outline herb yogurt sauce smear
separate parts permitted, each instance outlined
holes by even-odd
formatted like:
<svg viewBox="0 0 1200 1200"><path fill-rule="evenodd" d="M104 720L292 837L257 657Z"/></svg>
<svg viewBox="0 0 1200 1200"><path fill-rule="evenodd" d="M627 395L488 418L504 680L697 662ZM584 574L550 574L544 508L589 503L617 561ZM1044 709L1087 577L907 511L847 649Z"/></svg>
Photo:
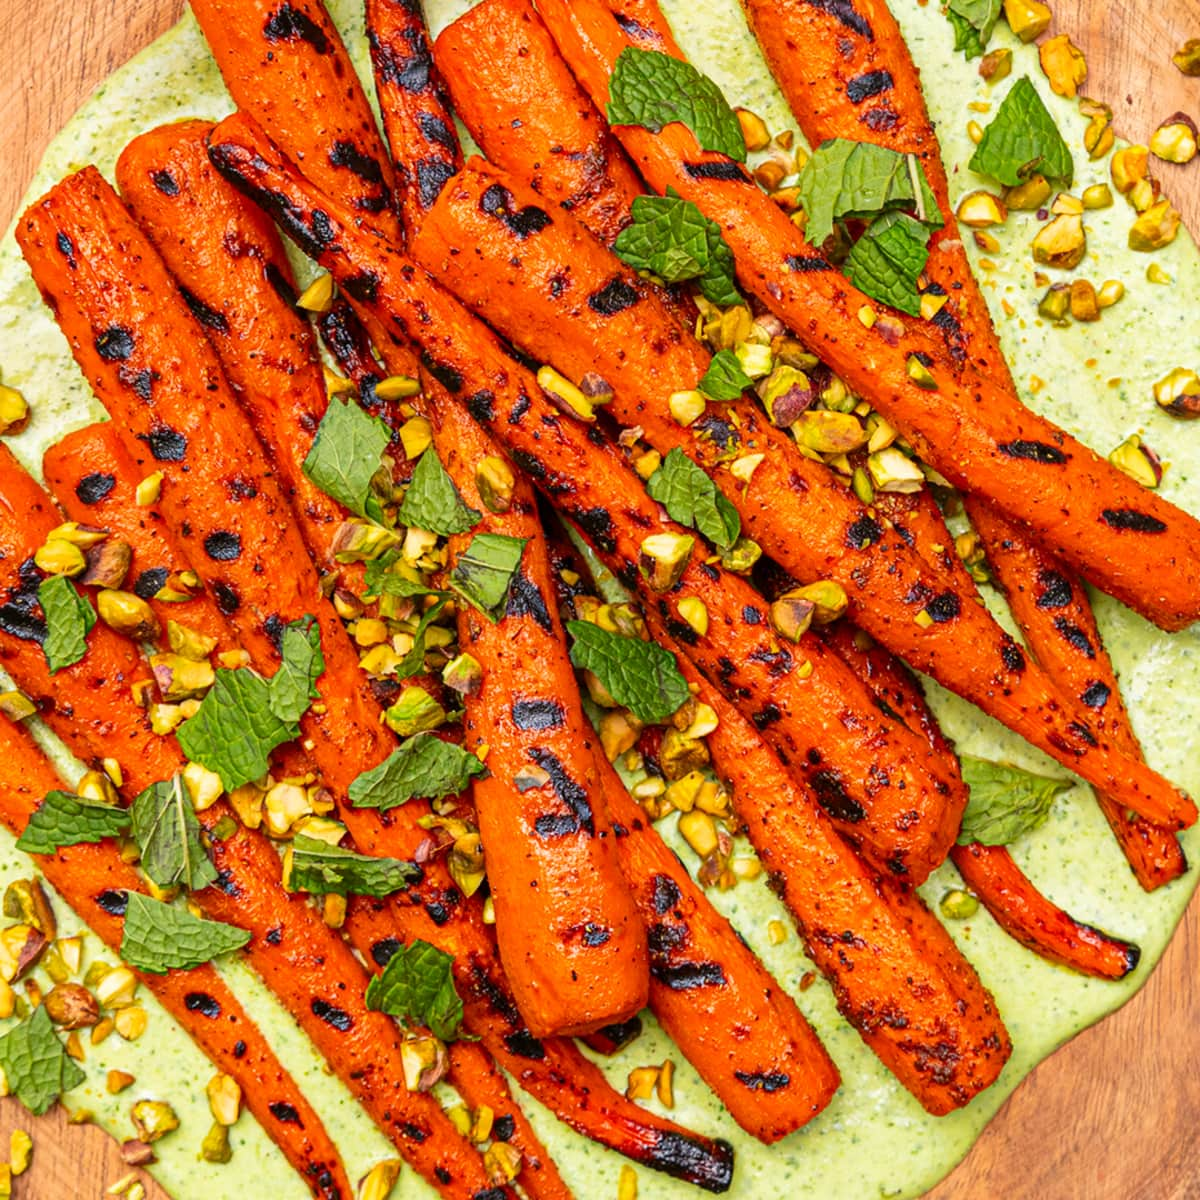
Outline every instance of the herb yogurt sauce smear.
<svg viewBox="0 0 1200 1200"><path fill-rule="evenodd" d="M1049 1051L1132 996L1160 955L1195 883L1194 873L1148 897L1139 889L1083 784L1056 800L1049 822L1011 848L1038 886L1078 916L1142 945L1142 963L1129 979L1117 984L1085 979L1035 958L1000 932L984 911L950 929L996 996L1015 1043L1014 1056L997 1084L963 1111L938 1119L927 1116L842 1021L822 979L801 993L799 980L811 970L784 911L761 881L710 894L813 1022L843 1074L843 1087L828 1109L803 1130L770 1149L742 1135L651 1018L641 1039L602 1066L615 1086L623 1089L629 1068L673 1057L677 1066L675 1119L733 1142L739 1159L732 1197L803 1194L811 1198L917 1196L950 1171L1019 1080ZM1200 512L1200 430L1177 426L1155 406L1150 387L1200 344L1200 257L1186 234L1152 258L1125 248L1133 211L1119 200L1112 208L1088 213L1089 255L1079 273L1123 281L1127 295L1095 324L1053 328L1037 318L1038 288L1028 245L1037 229L1032 214L1015 214L995 233L1004 248L981 278L1025 400L1105 454L1134 432L1168 456L1164 495ZM181 1128L158 1143L154 1173L178 1200L240 1200L251 1178L254 1194L300 1200L307 1191L248 1114L231 1130L235 1157L224 1167L196 1160L200 1143L211 1122L202 1087L214 1070L152 999L139 993L151 1016L147 1034L132 1044L113 1037L87 1052L87 1082L66 1096L69 1109L87 1108L118 1138L130 1137L129 1107L139 1097L169 1100L181 1117ZM230 109L218 73L190 16L102 86L48 150L28 198L89 161L111 175L118 152L131 137L162 122L188 117L219 118ZM990 184L963 168L975 148L965 133L970 100L997 104L1018 77L1030 75L1076 156L1075 192L1107 177L1107 162L1089 163L1080 143L1085 123L1074 104L1051 94L1038 68L1036 47L1018 44L1002 23L992 44L1014 49L1011 77L992 90L952 46L952 30L937 5L895 0L896 13L919 65L957 194ZM1149 762L1192 793L1200 793L1200 762L1188 752L1188 709L1200 691L1200 634L1163 635L1116 603L1099 596L1096 608ZM9 232L0 249L0 359L5 381L26 393L34 415L28 430L9 444L35 472L43 449L68 431L102 416L34 288ZM719 83L729 101L760 114L774 133L793 124L744 23L738 0L665 0L664 7L691 61ZM244 965L227 959L221 971L265 1030L336 1138L353 1180L393 1151L324 1067L294 1023ZM932 699L945 729L963 751L1058 776L1062 770L979 712L933 686ZM615 1197L622 1159L569 1133L534 1102L520 1098L567 1179L582 1198ZM330 7L369 82L360 0L331 0ZM694 1188L639 1170L643 1200L695 1198ZM0 886L30 873L32 867L5 833L0 838ZM471 5L458 0L431 0L427 7L435 32ZM104 1073L115 1066L135 1074L136 1084L116 1098L104 1091ZM933 905L960 880L946 865L922 889ZM406 1169L394 1195L423 1199L434 1192ZM1148 283L1143 273L1153 259L1176 280L1170 289ZM788 924L788 941L773 947L765 931L775 918ZM79 927L62 901L55 902L64 934ZM660 826L687 862L696 863L668 822ZM1200 858L1200 833L1184 835L1189 858ZM91 936L88 953L112 961ZM1029 386L1033 375L1046 382L1034 395ZM1006 318L1001 298L1017 311Z"/></svg>

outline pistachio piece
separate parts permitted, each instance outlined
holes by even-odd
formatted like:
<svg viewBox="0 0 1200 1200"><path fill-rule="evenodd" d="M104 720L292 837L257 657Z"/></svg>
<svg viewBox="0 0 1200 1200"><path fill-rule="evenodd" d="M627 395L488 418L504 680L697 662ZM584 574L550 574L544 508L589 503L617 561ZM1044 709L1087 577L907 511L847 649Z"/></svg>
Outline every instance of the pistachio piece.
<svg viewBox="0 0 1200 1200"><path fill-rule="evenodd" d="M638 476L645 481L649 479L662 465L662 455L657 450L649 450L635 458L633 464Z"/></svg>
<svg viewBox="0 0 1200 1200"><path fill-rule="evenodd" d="M813 403L815 398L807 376L801 371L789 365L781 365L772 369L770 373L760 381L756 389L771 421L776 427L786 428L792 425L802 412L806 411Z"/></svg>
<svg viewBox="0 0 1200 1200"><path fill-rule="evenodd" d="M0 384L0 435L19 433L27 424L29 419L29 408L24 396L20 391L12 387Z"/></svg>
<svg viewBox="0 0 1200 1200"><path fill-rule="evenodd" d="M701 637L707 634L709 626L708 610L703 600L695 596L688 596L679 600L677 607L678 616Z"/></svg>
<svg viewBox="0 0 1200 1200"><path fill-rule="evenodd" d="M745 374L753 380L766 376L772 371L774 364L774 357L770 346L753 342L744 342L735 347L735 354Z"/></svg>
<svg viewBox="0 0 1200 1200"><path fill-rule="evenodd" d="M405 1086L409 1092L428 1092L445 1076L449 1064L445 1046L441 1041L429 1034L413 1034L406 1037L401 1046L401 1055Z"/></svg>
<svg viewBox="0 0 1200 1200"><path fill-rule="evenodd" d="M465 696L477 694L482 686L483 672L481 664L471 654L463 653L457 656L443 668L442 678L444 685L452 691Z"/></svg>
<svg viewBox="0 0 1200 1200"><path fill-rule="evenodd" d="M1049 199L1052 189L1045 177L1035 173L1018 186L1007 189L1005 195L1005 202L1008 209L1018 211L1035 211L1043 207Z"/></svg>
<svg viewBox="0 0 1200 1200"><path fill-rule="evenodd" d="M398 736L407 737L415 733L437 729L446 719L446 710L424 689L414 684L405 688L396 703L386 710L385 719L388 725Z"/></svg>
<svg viewBox="0 0 1200 1200"><path fill-rule="evenodd" d="M1157 262L1151 262L1148 266L1146 272L1146 277L1149 282L1158 285L1170 285L1173 281L1172 276Z"/></svg>
<svg viewBox="0 0 1200 1200"><path fill-rule="evenodd" d="M1037 0L1004 0L1004 14L1012 31L1021 41L1026 43L1034 41L1048 29L1052 17L1051 10Z"/></svg>
<svg viewBox="0 0 1200 1200"><path fill-rule="evenodd" d="M232 1150L228 1128L219 1122L214 1122L202 1141L200 1149L200 1157L203 1161L218 1164L228 1163L232 1157Z"/></svg>
<svg viewBox="0 0 1200 1200"><path fill-rule="evenodd" d="M99 592L96 597L97 609L101 620L119 633L139 641L157 641L161 631L158 620L149 604L135 593L113 589L106 589ZM177 697L167 696L164 689L164 698L171 699Z"/></svg>
<svg viewBox="0 0 1200 1200"><path fill-rule="evenodd" d="M388 1200L402 1168L402 1162L398 1159L389 1159L376 1164L361 1181L358 1200Z"/></svg>
<svg viewBox="0 0 1200 1200"><path fill-rule="evenodd" d="M906 364L906 373L911 381L924 390L938 390L938 382L926 363L916 353L908 357Z"/></svg>
<svg viewBox="0 0 1200 1200"><path fill-rule="evenodd" d="M1079 86L1087 79L1087 65L1083 55L1066 33L1049 38L1039 46L1039 55L1042 67L1054 92L1067 98L1076 98Z"/></svg>
<svg viewBox="0 0 1200 1200"><path fill-rule="evenodd" d="M669 411L676 422L685 427L689 426L703 415L707 406L707 399L698 389L671 393L668 402Z"/></svg>
<svg viewBox="0 0 1200 1200"><path fill-rule="evenodd" d="M64 575L70 577L81 575L87 569L87 562L83 550L72 542L59 538L51 538L36 550L34 557L35 565L48 575Z"/></svg>
<svg viewBox="0 0 1200 1200"><path fill-rule="evenodd" d="M638 569L651 588L658 592L667 592L678 582L687 566L696 540L690 536L665 533L648 536L641 542Z"/></svg>
<svg viewBox="0 0 1200 1200"><path fill-rule="evenodd" d="M1036 262L1045 265L1065 269L1074 269L1083 260L1087 246L1086 237L1081 214L1060 214L1043 227L1035 237L1032 244L1033 256Z"/></svg>
<svg viewBox="0 0 1200 1200"><path fill-rule="evenodd" d="M175 703L183 700L202 697L212 686L215 681L215 671L207 661L198 662L175 654L151 655L150 664L163 701Z"/></svg>
<svg viewBox="0 0 1200 1200"><path fill-rule="evenodd" d="M1118 280L1107 280L1102 285L1097 294L1097 303L1099 308L1103 309L1113 306L1121 300L1125 293L1125 286Z"/></svg>
<svg viewBox="0 0 1200 1200"><path fill-rule="evenodd" d="M267 831L272 837L285 838L290 834L295 823L314 812L306 789L295 782L282 781L274 784L267 790L263 798L264 812Z"/></svg>
<svg viewBox="0 0 1200 1200"><path fill-rule="evenodd" d="M182 770L182 777L194 810L198 813L212 807L225 791L219 775L198 763L189 761Z"/></svg>
<svg viewBox="0 0 1200 1200"><path fill-rule="evenodd" d="M635 746L644 727L640 721L630 713L624 710L614 708L606 711L600 721L599 733L601 744L607 758L611 762Z"/></svg>
<svg viewBox="0 0 1200 1200"><path fill-rule="evenodd" d="M81 578L82 583L100 588L115 589L120 588L128 573L132 557L132 550L128 543L114 539L107 539L86 551L87 566Z"/></svg>
<svg viewBox="0 0 1200 1200"><path fill-rule="evenodd" d="M332 539L331 552L338 563L364 562L378 558L387 550L396 546L401 541L398 535L378 525L349 519L339 526Z"/></svg>
<svg viewBox="0 0 1200 1200"><path fill-rule="evenodd" d="M962 920L969 919L977 913L979 908L979 900L969 892L961 889L951 889L940 899L939 906L942 915L949 920Z"/></svg>
<svg viewBox="0 0 1200 1200"><path fill-rule="evenodd" d="M172 1107L167 1102L148 1100L139 1100L132 1106L131 1117L138 1136L144 1143L151 1144L179 1127L179 1120Z"/></svg>
<svg viewBox="0 0 1200 1200"><path fill-rule="evenodd" d="M418 380L407 376L397 375L388 377L375 384L373 390L376 397L381 400L391 402L410 398L420 394L421 388Z"/></svg>
<svg viewBox="0 0 1200 1200"><path fill-rule="evenodd" d="M1153 391L1157 404L1171 415L1189 420L1200 416L1200 378L1195 371L1183 368L1175 368L1166 376L1154 384Z"/></svg>
<svg viewBox="0 0 1200 1200"><path fill-rule="evenodd" d="M0 934L3 962L0 972L8 983L21 979L38 961L49 943L47 936L32 925L22 923L6 927Z"/></svg>
<svg viewBox="0 0 1200 1200"><path fill-rule="evenodd" d="M995 84L1008 77L1011 72L1013 60L1012 51L1006 47L989 52L981 59L979 67L979 75L990 84Z"/></svg>
<svg viewBox="0 0 1200 1200"><path fill-rule="evenodd" d="M1141 441L1140 437L1133 435L1120 444L1108 457L1111 464L1148 489L1155 489L1160 485L1164 470L1159 456Z"/></svg>
<svg viewBox="0 0 1200 1200"><path fill-rule="evenodd" d="M678 830L680 834L697 855L704 858L716 851L719 845L718 833L712 816L700 810L694 810L681 816L678 823Z"/></svg>
<svg viewBox="0 0 1200 1200"><path fill-rule="evenodd" d="M545 396L563 412L589 423L595 421L595 412L591 403L580 389L549 365L543 365L537 372L537 381Z"/></svg>
<svg viewBox="0 0 1200 1200"><path fill-rule="evenodd" d="M1183 44L1180 48L1172 57L1172 62L1184 75L1194 77L1200 76L1200 38L1191 38Z"/></svg>
<svg viewBox="0 0 1200 1200"><path fill-rule="evenodd" d="M406 460L419 458L432 443L432 426L426 417L417 415L404 422L398 431Z"/></svg>
<svg viewBox="0 0 1200 1200"><path fill-rule="evenodd" d="M0 714L12 721L17 722L25 720L37 713L37 706L21 692L14 690L0 692Z"/></svg>
<svg viewBox="0 0 1200 1200"><path fill-rule="evenodd" d="M205 1088L211 1113L216 1121L223 1126L233 1126L237 1121L241 1112L242 1090L238 1083L228 1074L218 1073L209 1080Z"/></svg>
<svg viewBox="0 0 1200 1200"><path fill-rule="evenodd" d="M1134 251L1149 252L1160 249L1174 241L1179 229L1181 219L1180 214L1165 198L1147 208L1135 221L1130 230L1128 241L1129 247Z"/></svg>
<svg viewBox="0 0 1200 1200"><path fill-rule="evenodd" d="M772 139L765 122L760 116L748 109L739 107L734 110L741 129L743 138L747 151L756 152L766 149Z"/></svg>
<svg viewBox="0 0 1200 1200"><path fill-rule="evenodd" d="M1083 213L1084 207L1081 200L1068 193L1059 193L1051 206L1051 213L1058 215L1079 215Z"/></svg>
<svg viewBox="0 0 1200 1200"><path fill-rule="evenodd" d="M21 1129L14 1129L10 1135L10 1157L9 1162L13 1176L18 1177L24 1174L30 1165L33 1146L33 1142L29 1133Z"/></svg>
<svg viewBox="0 0 1200 1200"><path fill-rule="evenodd" d="M310 312L321 313L327 313L331 310L334 296L334 282L331 274L325 273L316 277L301 293L295 302L297 307Z"/></svg>
<svg viewBox="0 0 1200 1200"><path fill-rule="evenodd" d="M172 620L168 620L167 627L168 643L172 652L182 657L195 661L203 661L214 651L218 643L218 638L206 636L197 631Z"/></svg>
<svg viewBox="0 0 1200 1200"><path fill-rule="evenodd" d="M481 502L491 513L498 514L508 512L511 506L515 487L515 477L511 467L507 460L497 455L490 455L482 459L476 468L475 481Z"/></svg>
<svg viewBox="0 0 1200 1200"><path fill-rule="evenodd" d="M709 752L704 742L696 738L690 737L684 732L672 727L664 732L659 751L659 765L663 775L669 781L679 779L691 772L701 770L709 764Z"/></svg>
<svg viewBox="0 0 1200 1200"><path fill-rule="evenodd" d="M869 436L867 430L853 413L845 413L822 409L810 409L800 414L792 426L792 431L800 445L819 454L838 454L849 453L865 444Z"/></svg>
<svg viewBox="0 0 1200 1200"><path fill-rule="evenodd" d="M57 933L57 924L53 909L42 885L36 878L14 880L4 891L2 908L4 916L18 920L42 933L47 940L53 940Z"/></svg>
<svg viewBox="0 0 1200 1200"><path fill-rule="evenodd" d="M1086 188L1082 194L1081 200L1085 210L1097 210L1111 207L1113 203L1112 191L1107 184L1101 183Z"/></svg>
<svg viewBox="0 0 1200 1200"><path fill-rule="evenodd" d="M1197 128L1195 122L1183 112L1178 112L1160 125L1151 137L1149 143L1149 151L1163 161L1178 164L1186 164L1197 156Z"/></svg>
<svg viewBox="0 0 1200 1200"><path fill-rule="evenodd" d="M1096 290L1090 282L1084 279L1077 279L1071 282L1070 291L1070 309L1072 317L1076 320L1082 322L1092 322L1100 319L1100 307Z"/></svg>
<svg viewBox="0 0 1200 1200"><path fill-rule="evenodd" d="M155 594L154 599L164 603L183 603L191 599L201 591L203 586L198 576L191 569L172 573L168 577L166 585Z"/></svg>
<svg viewBox="0 0 1200 1200"><path fill-rule="evenodd" d="M1137 183L1146 178L1149 152L1147 147L1139 145L1130 145L1121 148L1113 156L1110 167L1110 171L1114 186L1120 194L1125 195L1130 193Z"/></svg>
<svg viewBox="0 0 1200 1200"><path fill-rule="evenodd" d="M135 491L135 503L140 507L148 507L156 504L160 497L164 475L163 471L157 471L142 479L137 485Z"/></svg>
<svg viewBox="0 0 1200 1200"><path fill-rule="evenodd" d="M812 602L814 606L813 621L820 625L828 624L844 615L848 606L848 597L843 587L834 580L819 580L794 590L794 594L798 595Z"/></svg>
<svg viewBox="0 0 1200 1200"><path fill-rule="evenodd" d="M749 573L762 554L762 549L756 542L746 536L739 536L733 546L721 553L721 563L724 568L736 574L744 575Z"/></svg>
<svg viewBox="0 0 1200 1200"><path fill-rule="evenodd" d="M925 476L918 465L895 447L889 447L868 456L867 468L875 489L882 492L909 494L919 492L925 483Z"/></svg>
<svg viewBox="0 0 1200 1200"><path fill-rule="evenodd" d="M480 836L477 831L470 831L454 841L447 857L447 867L452 877L464 895L468 897L473 896L482 885L485 879L485 868L483 848Z"/></svg>
<svg viewBox="0 0 1200 1200"><path fill-rule="evenodd" d="M44 1004L48 1014L54 1023L64 1029L71 1030L94 1026L100 1018L98 1001L93 994L80 984L66 982L57 984L45 995Z"/></svg>
<svg viewBox="0 0 1200 1200"><path fill-rule="evenodd" d="M1069 310L1071 289L1070 285L1064 283L1052 284L1043 296L1038 306L1039 315L1058 324L1063 325L1067 324L1067 314Z"/></svg>
<svg viewBox="0 0 1200 1200"><path fill-rule="evenodd" d="M959 204L956 215L959 223L969 227L981 229L1004 223L1008 214L1004 202L997 196L985 190L976 190L967 194Z"/></svg>
<svg viewBox="0 0 1200 1200"><path fill-rule="evenodd" d="M771 605L769 615L772 626L780 636L798 644L811 625L816 608L815 601L804 595L801 589L792 589L778 597Z"/></svg>
<svg viewBox="0 0 1200 1200"><path fill-rule="evenodd" d="M1111 114L1098 113L1092 117L1084 135L1084 147L1088 151L1090 159L1094 161L1102 158L1111 151L1115 142L1115 137L1111 122Z"/></svg>

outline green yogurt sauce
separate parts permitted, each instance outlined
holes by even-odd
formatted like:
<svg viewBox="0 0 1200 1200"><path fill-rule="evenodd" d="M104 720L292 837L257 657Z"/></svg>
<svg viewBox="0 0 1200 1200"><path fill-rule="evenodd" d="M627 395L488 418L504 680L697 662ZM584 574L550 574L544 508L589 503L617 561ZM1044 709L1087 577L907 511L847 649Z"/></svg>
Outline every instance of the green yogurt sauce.
<svg viewBox="0 0 1200 1200"><path fill-rule="evenodd" d="M1195 884L1192 874L1148 897L1136 885L1084 784L1059 799L1047 824L1012 848L1020 864L1048 895L1080 917L1141 944L1143 962L1128 980L1116 984L1086 979L1041 961L1006 937L983 911L950 930L995 994L1016 1046L1000 1081L964 1110L940 1119L926 1115L840 1018L823 980L800 992L800 979L811 970L784 910L760 882L710 895L803 1009L837 1062L844 1084L829 1108L801 1131L769 1149L742 1134L647 1014L645 1035L601 1067L619 1089L631 1067L676 1058L676 1120L734 1143L739 1160L731 1196L743 1200L802 1194L812 1200L917 1196L957 1164L1014 1087L1047 1053L1130 998L1160 956ZM1105 454L1131 433L1141 433L1166 459L1165 496L1200 512L1200 431L1177 425L1155 408L1150 386L1200 344L1200 257L1186 234L1156 257L1176 282L1168 289L1144 280L1149 259L1125 248L1132 211L1119 200L1113 208L1088 214L1089 254L1080 272L1095 281L1121 279L1127 296L1096 325L1050 328L1037 317L1038 288L1028 244L1036 230L1033 216L1016 213L1001 231L995 269L980 272L1013 372L1029 403ZM159 1144L154 1174L180 1200L239 1200L247 1194L301 1200L308 1192L248 1114L233 1130L233 1162L221 1167L197 1161L198 1147L211 1121L202 1089L213 1068L151 999L149 1032L133 1045L113 1037L88 1053L88 1082L65 1098L69 1109L87 1108L117 1137L130 1137L129 1105L140 1096L168 1099L180 1113L182 1128ZM190 16L103 84L49 149L30 190L30 200L71 170L93 162L110 175L119 151L132 136L168 120L223 116L231 107L203 40ZM1168 637L1106 597L1097 596L1097 612L1150 763L1189 791L1200 792L1200 770L1186 714L1200 687L1200 640L1195 629ZM24 390L35 414L28 430L10 444L35 472L43 448L70 430L103 416L29 278L9 231L0 248L0 360L5 382ZM936 5L897 0L897 14L918 64L957 195L986 184L963 167L972 151L965 124L990 118L965 107L974 100L996 107L1012 80L991 89L953 48L950 27ZM275 1000L240 961L228 960L220 970L257 1019L326 1122L354 1179L392 1151ZM664 6L691 61L719 82L729 100L760 113L774 132L793 124L734 0L665 0ZM580 1198L615 1197L622 1159L571 1134L534 1101L522 1104ZM933 685L932 698L944 727L964 751L1059 775L1061 769L980 712ZM1038 69L1035 48L1017 43L1002 25L995 38L1015 51L1013 79L1030 74L1076 153L1076 190L1106 178L1107 163L1089 163L1081 145L1084 123L1075 105L1052 95ZM371 90L358 0L331 0L330 7ZM697 1194L687 1186L639 1169L643 1200L680 1200ZM30 862L0 835L0 885L30 872ZM458 0L432 0L427 7L435 32L470 5ZM136 1075L136 1085L117 1098L105 1093L104 1073L115 1065ZM960 880L947 864L922 889L932 905ZM435 1194L407 1170L394 1194L407 1199ZM790 929L784 945L770 945L766 925L777 918ZM72 779L79 768L40 730ZM79 925L61 901L57 905L64 934ZM1198 854L1200 835L1193 829L1184 838L1190 856ZM663 833L694 863L668 822ZM96 938L87 937L88 953L106 957ZM988 596L1001 619L1011 625L998 600Z"/></svg>

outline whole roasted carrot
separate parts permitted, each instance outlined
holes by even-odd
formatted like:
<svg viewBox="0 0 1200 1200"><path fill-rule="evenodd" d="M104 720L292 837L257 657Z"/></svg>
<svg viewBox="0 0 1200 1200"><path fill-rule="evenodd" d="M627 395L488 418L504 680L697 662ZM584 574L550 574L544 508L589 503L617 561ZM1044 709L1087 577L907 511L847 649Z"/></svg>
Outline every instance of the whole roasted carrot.
<svg viewBox="0 0 1200 1200"><path fill-rule="evenodd" d="M320 491L300 470L326 407L326 391L312 329L295 307L292 275L281 240L273 224L215 173L207 156L206 139L212 125L198 120L161 126L130 141L117 161L116 179L124 200L179 282L184 299L215 348L231 386L258 429L269 428L280 452L274 461L284 488L294 505L305 507L315 525L329 527L325 536L309 548L318 561L326 560L333 531L346 515L343 508Z"/></svg>
<svg viewBox="0 0 1200 1200"><path fill-rule="evenodd" d="M447 180L462 166L462 154L444 86L432 56L421 4L407 0L366 0L366 20L377 94L388 144L399 175L400 201L407 230L415 230Z"/></svg>
<svg viewBox="0 0 1200 1200"><path fill-rule="evenodd" d="M686 549L677 583L701 598L712 615L710 633L689 640L689 654L705 656L705 670L732 690L798 771L813 778L843 827L889 869L924 879L952 840L963 796L951 782L926 775L924 745L899 724L887 724L870 702L860 703L858 683L812 639L804 638L796 653L779 646L756 594L745 582L707 562L707 553L675 528L676 544ZM632 585L650 587L637 567L645 534L673 530L613 449L588 437L583 426L563 417L541 393L532 376L505 353L494 336L387 244L355 228L328 204L322 218L334 222L335 237L309 246L340 277L368 276L374 280L372 308L420 338L429 370L505 443L555 504L573 509L602 553L617 556L617 567ZM252 123L239 115L218 126L211 149L218 167L275 212L285 205L298 219L316 203L316 194ZM869 766L886 753L888 770L872 771ZM736 632L743 653L733 653L729 641ZM542 428L555 429L553 446ZM651 589L653 603L667 602ZM613 505L614 482L620 503Z"/></svg>
<svg viewBox="0 0 1200 1200"><path fill-rule="evenodd" d="M548 212L512 176L474 160L445 190L410 247L414 255L461 298L527 351L552 362L573 379L596 373L613 389L613 413L662 452L677 446L716 476L743 517L747 531L782 563L808 578L830 575L841 583L851 601L851 618L1092 782L1120 791L1134 810L1145 807L1143 789L1167 798L1176 791L1138 762L1121 757L1074 714L1062 713L1056 688L987 614L966 576L947 586L895 530L888 532L829 469L800 455L791 440L746 400L711 404L686 428L670 414L664 398L695 387L710 361L706 352L674 319L652 291L562 211ZM729 473L731 461L751 451L764 455L745 484ZM1147 813L1164 811L1156 797ZM970 636L972 652L964 655L964 638Z"/></svg>
<svg viewBox="0 0 1200 1200"><path fill-rule="evenodd" d="M521 1012L532 1031L539 1036L585 1033L632 1016L646 1004L648 982L646 931L621 872L608 811L608 780L599 775L593 752L596 736L582 708L561 625L549 608L506 603L506 611L485 615L465 601L458 608L459 647L483 666L479 688L464 697L464 745L474 753L487 746L488 776L474 781L473 790L495 911L499 950ZM532 489L524 478L514 480L504 496L480 495L479 473L496 462L497 448L473 420L432 378L425 379L425 394L437 452L464 501L484 516L472 531L451 539L448 556L450 577L470 571L475 538L507 538L520 542L513 586L521 596L532 587L541 595L551 594L549 562Z"/></svg>
<svg viewBox="0 0 1200 1200"><path fill-rule="evenodd" d="M637 176L596 108L571 74L530 0L483 0L444 29L434 45L435 57L450 90L458 114L491 162L525 176L540 195L569 209L599 238L609 244L629 221L628 199L642 190Z"/></svg>
<svg viewBox="0 0 1200 1200"><path fill-rule="evenodd" d="M673 187L719 225L736 258L741 285L792 328L809 349L904 432L920 456L960 489L977 492L1020 521L1090 580L1167 629L1180 629L1200 617L1200 560L1195 553L1200 522L1141 487L1051 423L1014 403L993 380L968 372L957 378L934 368L935 390L928 390L911 363L938 360L940 340L910 321L896 338L890 321L867 331L856 314L871 302L814 252L780 208L761 192L741 165L723 155L701 150L689 129L675 122L656 134L641 126L619 126L615 131L642 174L657 191ZM608 106L610 76L622 51L633 43L600 0L548 0L538 8L578 79L598 106Z"/></svg>
<svg viewBox="0 0 1200 1200"><path fill-rule="evenodd" d="M353 1191L338 1153L320 1119L241 1004L212 965L204 964L188 970L172 970L162 974L134 973L218 1069L238 1081L247 1108L319 1200L350 1200ZM54 854L31 856L52 886L112 952L119 953L122 939L121 900L130 892L145 892L144 883L135 870L123 861L112 844L88 843L62 848ZM0 720L0 749L6 768L0 784L0 821L14 836L22 833L36 808L51 790L70 790L28 732L9 720Z"/></svg>

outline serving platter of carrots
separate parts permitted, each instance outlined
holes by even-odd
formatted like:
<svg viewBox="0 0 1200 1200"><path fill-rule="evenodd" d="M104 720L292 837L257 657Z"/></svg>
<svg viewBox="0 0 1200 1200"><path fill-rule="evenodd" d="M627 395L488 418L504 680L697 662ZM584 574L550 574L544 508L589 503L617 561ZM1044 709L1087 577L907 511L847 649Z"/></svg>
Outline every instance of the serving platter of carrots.
<svg viewBox="0 0 1200 1200"><path fill-rule="evenodd" d="M842 1067L849 1038L885 1072L897 1116L958 1120L989 1100L1020 1038L960 922L983 919L1056 969L1115 988L1136 980L1143 947L1042 893L1022 853L1073 774L1085 781L1139 892L1189 889L1180 835L1197 821L1194 800L1144 756L1090 597L1102 592L1179 639L1200 613L1200 541L1186 494L1158 492L1163 463L1135 436L1107 457L1045 416L1013 378L966 251L1043 184L1047 244L1094 207L1054 162L1063 139L1029 81L1032 155L1000 194L952 186L902 32L884 3L746 5L746 17L810 155L695 69L654 0L485 0L433 30L410 0L371 0L340 29L319 1L195 0L191 8L229 99L142 123L114 162L76 167L34 194L12 230L28 273L105 418L23 454L36 387L5 385L0 468L0 664L6 673L0 818L39 872L5 892L6 1085L34 1113L70 1096L100 1030L137 1040L140 987L191 1036L212 1066L202 1160L223 1165L243 1107L314 1196L381 1199L417 1180L442 1197L760 1194L823 1148L810 1134L855 1085ZM391 1149L361 1177L221 971L234 955L259 979ZM1130 248L1154 252L1184 234L1148 163L1109 137L1108 203L1130 204ZM1058 765L1053 777L961 752L914 670L973 705ZM136 1101L125 1163L149 1166L180 1124L168 1102ZM1063 325L1121 300L1085 282L1050 286L1037 315ZM604 1193L521 1096L614 1163ZM766 882L785 916L753 937L729 898ZM70 908L119 965L87 971L53 913ZM1155 385L1157 405L1178 417L1200 402L1186 363ZM631 1070L648 1010L674 1057ZM791 936L812 969L787 979L764 948ZM1012 34L1027 38L1042 6L1010 4ZM676 1059L709 1108L676 1099ZM820 978L835 1008L816 1016L802 995ZM1041 54L1053 91L1075 64ZM1089 100L1094 152L1112 115ZM880 1174L841 1166L850 1190Z"/></svg>

